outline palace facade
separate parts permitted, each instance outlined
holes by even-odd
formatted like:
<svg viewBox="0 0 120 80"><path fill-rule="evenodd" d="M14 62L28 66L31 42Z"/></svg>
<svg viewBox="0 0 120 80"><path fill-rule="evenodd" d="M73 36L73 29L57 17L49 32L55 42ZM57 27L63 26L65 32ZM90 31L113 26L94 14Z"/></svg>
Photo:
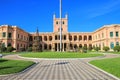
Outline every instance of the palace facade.
<svg viewBox="0 0 120 80"><path fill-rule="evenodd" d="M93 46L97 46L100 47L101 50L103 50L103 47L106 46L107 46L112 50L115 45L119 45L120 41L120 25L118 24L110 25L106 25L97 30L93 32L68 32L68 16L66 13L65 18L62 18L62 50L64 51L73 50L78 48L82 48L84 46L89 47ZM31 46L32 46L36 36L36 33L29 33L23 30L16 26L2 25L0 27L0 40L5 47L11 46L15 48L16 48L17 51L20 51L20 48L22 48L26 49ZM60 28L60 18L56 18L55 14L54 16L53 14L53 32L39 33L39 42L42 49L43 50L60 51Z"/></svg>

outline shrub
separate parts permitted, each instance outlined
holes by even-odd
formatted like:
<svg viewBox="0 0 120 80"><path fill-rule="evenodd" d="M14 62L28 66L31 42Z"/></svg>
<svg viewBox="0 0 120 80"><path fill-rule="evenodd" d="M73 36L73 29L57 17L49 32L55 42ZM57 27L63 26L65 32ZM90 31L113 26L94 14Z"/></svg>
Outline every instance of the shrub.
<svg viewBox="0 0 120 80"><path fill-rule="evenodd" d="M93 44L93 48L95 51L95 46Z"/></svg>
<svg viewBox="0 0 120 80"><path fill-rule="evenodd" d="M91 45L88 49L90 51L93 49Z"/></svg>
<svg viewBox="0 0 120 80"><path fill-rule="evenodd" d="M28 47L27 51L30 52L32 52L32 47Z"/></svg>
<svg viewBox="0 0 120 80"><path fill-rule="evenodd" d="M15 49L14 48L10 46L8 47L7 48L7 52L11 52Z"/></svg>
<svg viewBox="0 0 120 80"><path fill-rule="evenodd" d="M21 46L20 51L25 51L25 48L22 48Z"/></svg>
<svg viewBox="0 0 120 80"><path fill-rule="evenodd" d="M87 53L87 47L85 45L82 49L82 52Z"/></svg>
<svg viewBox="0 0 120 80"><path fill-rule="evenodd" d="M108 51L110 48L108 46L104 46L103 49L104 51Z"/></svg>
<svg viewBox="0 0 120 80"><path fill-rule="evenodd" d="M98 51L100 50L100 47L95 47L95 50Z"/></svg>
<svg viewBox="0 0 120 80"><path fill-rule="evenodd" d="M5 52L6 51L6 47L2 47L0 48L1 52Z"/></svg>
<svg viewBox="0 0 120 80"><path fill-rule="evenodd" d="M119 52L120 50L120 46L116 45L113 49L115 51Z"/></svg>

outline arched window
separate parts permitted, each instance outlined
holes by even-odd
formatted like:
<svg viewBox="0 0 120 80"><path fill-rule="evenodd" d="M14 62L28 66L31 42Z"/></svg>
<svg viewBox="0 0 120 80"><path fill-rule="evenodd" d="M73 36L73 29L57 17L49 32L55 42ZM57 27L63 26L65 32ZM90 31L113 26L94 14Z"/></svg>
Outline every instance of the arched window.
<svg viewBox="0 0 120 80"><path fill-rule="evenodd" d="M84 40L87 40L87 36L84 36Z"/></svg>
<svg viewBox="0 0 120 80"><path fill-rule="evenodd" d="M49 41L52 41L52 36L49 36Z"/></svg>
<svg viewBox="0 0 120 80"><path fill-rule="evenodd" d="M74 48L73 47L72 43L71 45L70 43L70 49Z"/></svg>
<svg viewBox="0 0 120 80"><path fill-rule="evenodd" d="M47 36L44 36L44 40L47 41Z"/></svg>
<svg viewBox="0 0 120 80"><path fill-rule="evenodd" d="M82 44L79 44L79 48L82 48Z"/></svg>
<svg viewBox="0 0 120 80"><path fill-rule="evenodd" d="M72 36L69 36L69 40L72 41Z"/></svg>
<svg viewBox="0 0 120 80"><path fill-rule="evenodd" d="M92 36L89 36L89 40L92 40Z"/></svg>
<svg viewBox="0 0 120 80"><path fill-rule="evenodd" d="M111 49L115 48L114 47L114 43L112 41L110 44Z"/></svg>
<svg viewBox="0 0 120 80"><path fill-rule="evenodd" d="M76 49L78 48L76 43L74 46L75 50Z"/></svg>
<svg viewBox="0 0 120 80"><path fill-rule="evenodd" d="M47 44L44 44L44 49L47 50Z"/></svg>
<svg viewBox="0 0 120 80"><path fill-rule="evenodd" d="M74 36L74 41L78 40L77 39L77 36Z"/></svg>
<svg viewBox="0 0 120 80"><path fill-rule="evenodd" d="M57 40L57 35L55 35L55 40Z"/></svg>
<svg viewBox="0 0 120 80"><path fill-rule="evenodd" d="M82 40L82 36L79 36L79 41Z"/></svg>
<svg viewBox="0 0 120 80"><path fill-rule="evenodd" d="M51 44L49 44L49 50L53 49L52 48Z"/></svg>
<svg viewBox="0 0 120 80"><path fill-rule="evenodd" d="M66 35L64 35L64 40L66 40Z"/></svg>

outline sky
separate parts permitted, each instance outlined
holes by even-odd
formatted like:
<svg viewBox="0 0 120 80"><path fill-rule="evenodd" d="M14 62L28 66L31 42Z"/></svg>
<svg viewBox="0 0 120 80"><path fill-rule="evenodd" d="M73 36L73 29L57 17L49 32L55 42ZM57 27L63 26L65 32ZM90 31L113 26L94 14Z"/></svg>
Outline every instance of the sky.
<svg viewBox="0 0 120 80"><path fill-rule="evenodd" d="M53 32L53 14L56 14L56 17L59 17L59 0L0 0L0 25L14 25L18 26L24 30L28 32L35 32L38 26L39 32ZM105 25L116 24L120 24L120 0L62 0L62 17L65 17L65 14L68 14L68 31L71 32L92 32Z"/></svg>

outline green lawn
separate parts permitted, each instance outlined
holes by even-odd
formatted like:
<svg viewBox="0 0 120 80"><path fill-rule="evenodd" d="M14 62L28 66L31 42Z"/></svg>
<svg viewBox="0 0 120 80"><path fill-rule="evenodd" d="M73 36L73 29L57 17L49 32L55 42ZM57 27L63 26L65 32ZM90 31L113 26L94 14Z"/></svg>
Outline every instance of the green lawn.
<svg viewBox="0 0 120 80"><path fill-rule="evenodd" d="M21 56L26 57L40 58L83 58L90 57L103 56L103 54L96 54L82 53L68 52L61 52L63 53L57 52L47 52L33 53L34 52L31 53L21 54Z"/></svg>
<svg viewBox="0 0 120 80"><path fill-rule="evenodd" d="M120 54L120 52L110 51L106 52L102 52L105 53L109 53L116 54Z"/></svg>
<svg viewBox="0 0 120 80"><path fill-rule="evenodd" d="M0 75L8 74L20 72L21 71L34 64L34 62L28 61L12 60L0 59Z"/></svg>
<svg viewBox="0 0 120 80"><path fill-rule="evenodd" d="M118 58L106 59L100 60L96 60L89 62L92 64L110 73L120 78L120 57Z"/></svg>
<svg viewBox="0 0 120 80"><path fill-rule="evenodd" d="M120 54L120 52L108 52L111 53L116 54Z"/></svg>
<svg viewBox="0 0 120 80"><path fill-rule="evenodd" d="M0 54L1 54L5 56L6 55L17 54L17 52L3 52L1 53Z"/></svg>

